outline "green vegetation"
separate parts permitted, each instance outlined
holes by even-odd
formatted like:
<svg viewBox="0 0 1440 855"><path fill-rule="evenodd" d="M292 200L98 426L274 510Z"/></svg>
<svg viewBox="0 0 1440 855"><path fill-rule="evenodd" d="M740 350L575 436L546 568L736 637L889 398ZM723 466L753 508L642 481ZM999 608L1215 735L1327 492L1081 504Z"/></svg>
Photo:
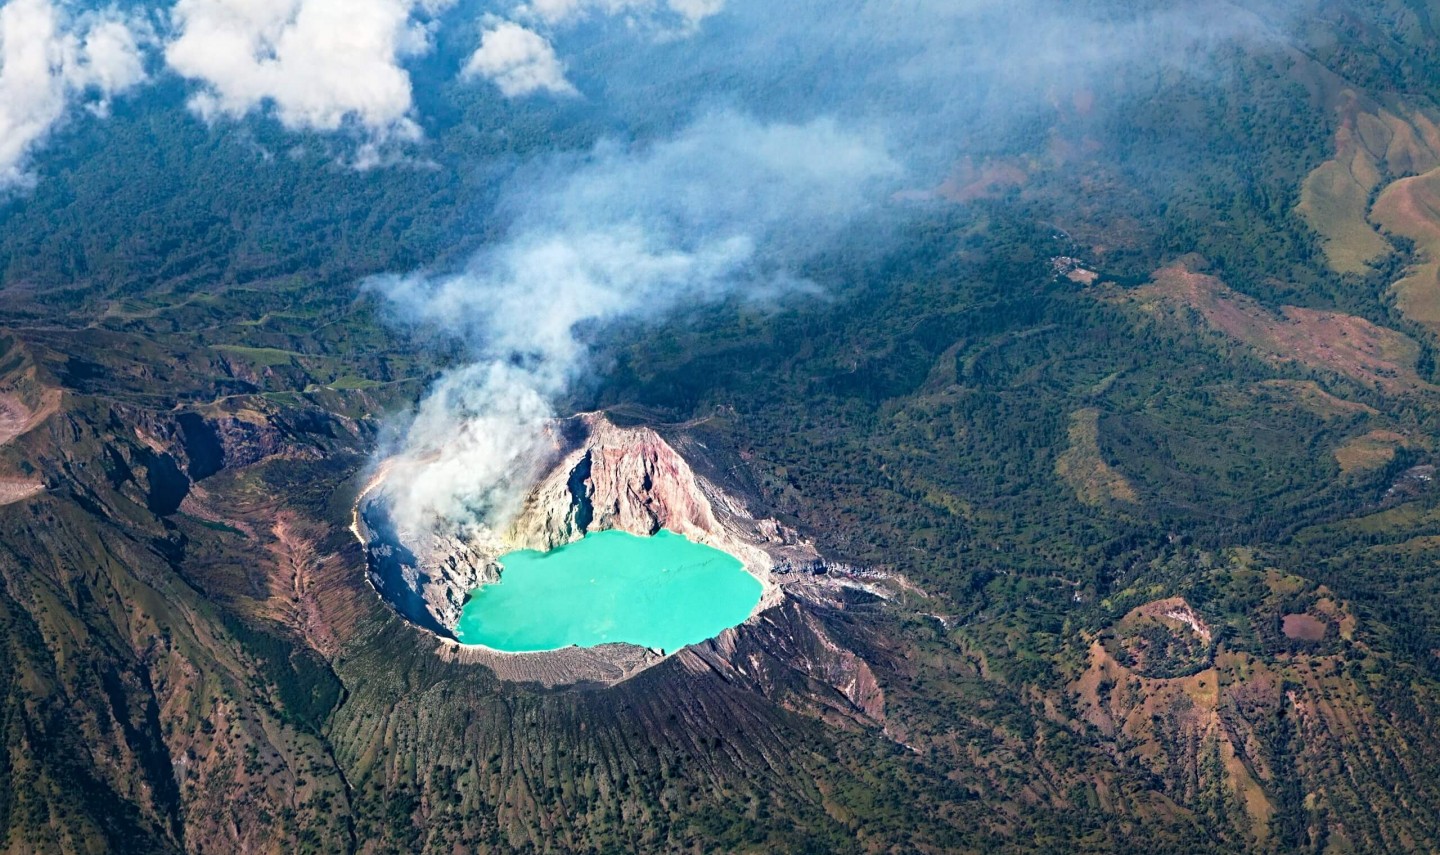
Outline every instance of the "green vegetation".
<svg viewBox="0 0 1440 855"><path fill-rule="evenodd" d="M277 367L291 364L299 354L289 351L273 348L244 347L236 345L212 345L213 349L240 357L260 367Z"/></svg>
<svg viewBox="0 0 1440 855"><path fill-rule="evenodd" d="M374 273L458 262L494 234L483 214L509 157L591 143L604 125L578 105L539 109L492 133L504 105L467 89L434 139L434 169L341 170L319 143L272 161L175 110L121 104L111 124L60 138L32 194L0 213L0 390L30 413L61 389L58 414L0 447L0 475L42 479L44 494L0 507L0 838L11 851L1005 851L1398 851L1440 841L1440 486L1433 480L1440 411L1432 389L1393 390L1245 339L1191 307L1132 299L1158 268L1185 259L1284 321L1284 305L1359 317L1417 341L1419 378L1437 383L1435 330L1387 294L1426 248L1415 238L1373 258L1355 213L1358 191L1316 171L1335 155L1338 79L1401 116L1426 115L1440 86L1435 26L1409 3L1319 4L1310 53L1241 52L1218 79L1122 68L1093 95L1096 112L1059 107L1016 126L978 129L977 157L1024 165L1025 181L963 203L895 201L802 272L826 292L686 313L663 326L589 329L599 376L564 403L647 424L704 448L726 488L813 538L826 557L910 581L892 602L849 589L823 607L788 603L739 635L730 658L671 660L611 689L539 689L436 654L438 642L395 618L369 587L349 514L389 415L409 407L462 351L421 328L392 328L357 282ZM1089 285L1056 274L1060 255L1101 274ZM261 122L255 144L287 152L290 138Z"/></svg>

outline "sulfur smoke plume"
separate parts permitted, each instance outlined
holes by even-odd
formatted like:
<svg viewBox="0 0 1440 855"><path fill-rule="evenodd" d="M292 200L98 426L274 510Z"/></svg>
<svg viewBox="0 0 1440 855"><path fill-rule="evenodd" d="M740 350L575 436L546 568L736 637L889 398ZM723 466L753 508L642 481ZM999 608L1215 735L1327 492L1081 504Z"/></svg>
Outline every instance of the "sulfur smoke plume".
<svg viewBox="0 0 1440 855"><path fill-rule="evenodd" d="M554 400L589 366L582 335L620 319L657 320L676 310L730 297L765 298L812 287L796 275L796 268L882 195L883 185L897 177L898 168L878 138L842 131L834 123L766 124L732 114L718 114L698 121L671 139L639 149L608 143L579 158L561 159L521 172L502 206L510 223L503 239L480 252L459 272L381 278L371 282L404 320L463 340L474 361L444 375L418 407L396 457L388 488L395 520L403 528L503 523L514 512L541 459Z"/></svg>

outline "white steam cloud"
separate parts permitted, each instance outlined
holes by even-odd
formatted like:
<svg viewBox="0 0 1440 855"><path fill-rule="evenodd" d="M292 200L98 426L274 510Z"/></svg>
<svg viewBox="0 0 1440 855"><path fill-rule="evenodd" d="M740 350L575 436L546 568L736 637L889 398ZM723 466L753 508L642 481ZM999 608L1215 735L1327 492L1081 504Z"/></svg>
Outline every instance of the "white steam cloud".
<svg viewBox="0 0 1440 855"><path fill-rule="evenodd" d="M565 69L550 42L543 36L518 24L506 21L488 29L483 33L481 43L469 60L464 71L465 76L480 76L493 81L505 96L516 97L543 91L555 94L575 94L576 90L566 78Z"/></svg>
<svg viewBox="0 0 1440 855"><path fill-rule="evenodd" d="M12 0L0 8L0 190L30 182L25 171L30 157L72 105L85 102L94 112L106 112L111 98L146 79L140 48L145 28L131 25L115 10L74 15L46 0Z"/></svg>
<svg viewBox="0 0 1440 855"><path fill-rule="evenodd" d="M220 117L237 118L268 107L288 129L334 131L353 123L373 140L417 137L419 132L412 118L412 82L401 61L429 50L429 34L421 18L438 10L441 4L415 0L178 0L170 15L177 34L165 47L165 60L177 73L202 85L191 101L192 109L208 120Z"/></svg>
<svg viewBox="0 0 1440 855"><path fill-rule="evenodd" d="M503 241L479 253L460 273L386 278L372 282L406 320L445 332L469 344L475 362L445 375L420 405L396 460L401 476L389 478L393 514L403 529L503 522L513 513L542 453L545 423L554 415L552 402L588 367L584 334L616 319L654 319L728 296L767 297L804 285L794 269L876 198L876 183L896 176L899 169L877 140L844 132L829 122L766 125L730 114L700 120L675 138L638 151L612 145L599 148L582 161L544 169L515 189L509 233Z"/></svg>

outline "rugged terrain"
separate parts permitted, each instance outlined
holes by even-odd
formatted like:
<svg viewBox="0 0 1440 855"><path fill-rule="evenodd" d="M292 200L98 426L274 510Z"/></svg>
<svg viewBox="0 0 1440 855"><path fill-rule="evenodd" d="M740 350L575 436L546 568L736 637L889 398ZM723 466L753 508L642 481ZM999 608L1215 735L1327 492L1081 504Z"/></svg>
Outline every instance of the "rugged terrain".
<svg viewBox="0 0 1440 855"><path fill-rule="evenodd" d="M581 100L518 118L497 98L463 95L425 164L357 171L261 122L243 140L185 115L178 89L60 134L30 193L0 211L0 843L5 852L589 852L1432 851L1440 840L1440 484L1435 263L1439 28L1424 7L1398 2L1305 4L1303 39L1226 47L1219 75L1127 64L1102 78L1058 82L1025 122L970 126L962 155L892 199L843 246L804 265L822 293L772 304L720 303L652 327L622 322L585 334L597 375L560 402L563 412L605 413L556 426L555 457L516 527L484 542L408 538L365 509L390 423L466 352L385 315L364 277L462 257L493 235L474 209L492 190L474 152L502 160L551 145L584 148L606 130ZM666 658L628 647L527 660L468 651L444 640L454 610L503 545L555 545L600 527L649 532L663 524L724 547L773 580L776 595L743 626ZM1122 19L1133 4L1082 4Z"/></svg>

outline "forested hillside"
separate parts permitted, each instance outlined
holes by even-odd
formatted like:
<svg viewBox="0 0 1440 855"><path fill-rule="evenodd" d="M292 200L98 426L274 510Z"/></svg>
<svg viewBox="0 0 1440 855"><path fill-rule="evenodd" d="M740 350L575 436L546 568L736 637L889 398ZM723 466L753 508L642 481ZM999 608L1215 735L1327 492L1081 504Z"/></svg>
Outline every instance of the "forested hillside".
<svg viewBox="0 0 1440 855"><path fill-rule="evenodd" d="M0 210L0 839L6 852L579 852L1430 851L1440 846L1440 213L1440 20L1419 0L1205 7L1206 37L1167 25L1131 34L1134 19L1170 21L1162 5L1086 0L1058 25L1004 31L1035 62L999 75L980 46L967 55L986 84L968 88L913 61L904 77L826 78L846 58L862 69L893 47L859 2L835 6L825 48L776 50L728 12L635 50L620 18L569 35L569 76L580 95L520 101L457 75L484 10L456 3L434 27L433 50L411 62L422 142L357 167L354 139L256 116L208 123L186 107L195 85L157 69L151 86L58 126ZM402 316L373 276L473 268L537 215L518 202L573 186L609 201L612 184L557 180L632 147L651 152L701 116L732 108L764 118L873 127L917 149L862 212L822 229L778 215L743 274L781 284L760 297L721 288L657 314L598 311L573 327L586 366L567 377L555 407L653 427L715 482L813 542L827 564L807 572L886 581L779 607L615 686L515 683L453 655L375 596L354 503L428 388L474 356L442 318ZM1163 41L1098 65L1105 37ZM666 257L703 253L686 233Z"/></svg>

